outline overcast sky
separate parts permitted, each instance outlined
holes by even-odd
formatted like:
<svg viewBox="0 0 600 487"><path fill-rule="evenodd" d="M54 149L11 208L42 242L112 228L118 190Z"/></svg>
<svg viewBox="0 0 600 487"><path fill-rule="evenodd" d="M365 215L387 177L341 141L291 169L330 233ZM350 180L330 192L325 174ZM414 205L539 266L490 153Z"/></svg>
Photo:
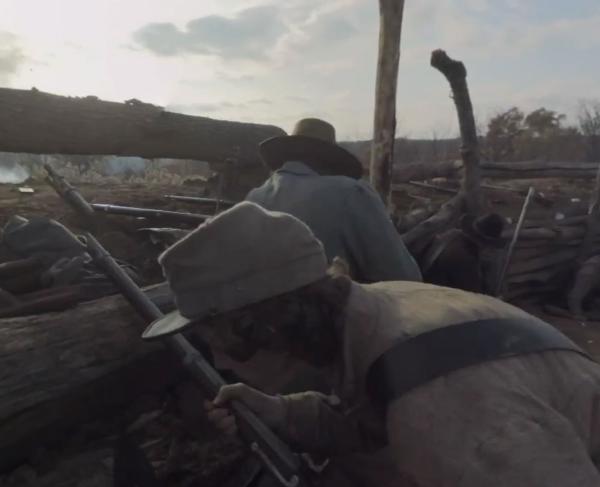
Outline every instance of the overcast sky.
<svg viewBox="0 0 600 487"><path fill-rule="evenodd" d="M40 90L72 96L94 95L104 99L119 101L135 98L181 112L219 118L277 124L289 132L297 118L316 115L335 123L340 139L369 138L371 133L378 29L377 0L0 0L0 86ZM483 125L492 114L515 105L527 110L542 106L567 113L571 122L576 121L577 104L583 99L600 99L600 0L407 0L403 30L398 107L398 134L411 137L454 136L458 130L446 80L429 66L429 53L439 47L466 64L478 122Z"/></svg>

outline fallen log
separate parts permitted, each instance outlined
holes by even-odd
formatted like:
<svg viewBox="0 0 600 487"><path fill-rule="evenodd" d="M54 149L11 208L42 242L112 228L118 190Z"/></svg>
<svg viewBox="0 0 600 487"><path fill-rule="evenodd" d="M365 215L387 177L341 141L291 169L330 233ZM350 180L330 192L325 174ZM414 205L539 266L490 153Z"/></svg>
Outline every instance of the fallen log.
<svg viewBox="0 0 600 487"><path fill-rule="evenodd" d="M598 167L598 163L580 163L558 162L527 161L523 162L480 162L481 176L492 179L526 179L563 178L585 179L594 177ZM461 177L463 165L460 160L450 161L398 164L394 171L393 178L394 183L406 183L410 181L423 181L439 177L454 178Z"/></svg>
<svg viewBox="0 0 600 487"><path fill-rule="evenodd" d="M57 437L59 433L82 421L118 408L140 394L163 389L180 370L168 357L160 345L150 345L140 340L140 330L144 326L126 301L118 295L82 304L66 312L4 319L0 319L0 471L7 469L21 461L35 448ZM173 308L172 296L165 284L147 288L146 293L165 311Z"/></svg>
<svg viewBox="0 0 600 487"><path fill-rule="evenodd" d="M452 188L411 180L407 184L426 189L430 189L449 194L458 194L460 190L457 188ZM528 191L512 188L486 184L483 183L479 185L483 189L488 189L498 191L504 191L516 193L525 196L527 196ZM552 205L553 202L536 192L533 196L533 200L547 207ZM392 191L399 191L403 190L402 185L392 185Z"/></svg>
<svg viewBox="0 0 600 487"><path fill-rule="evenodd" d="M84 284L78 284L48 288L33 292L19 295L17 301L8 306L4 306L0 307L0 319L4 318L37 314L46 313L54 311L62 311L72 307L81 302L94 300L110 294L114 294L114 287L109 283Z"/></svg>
<svg viewBox="0 0 600 487"><path fill-rule="evenodd" d="M414 227L432 216L439 207L430 204L425 206L414 209L407 213L400 214L395 222L395 226L399 233L407 232Z"/></svg>
<svg viewBox="0 0 600 487"><path fill-rule="evenodd" d="M529 273L555 266L561 264L572 264L576 256L576 251L570 250L561 251L549 254L533 256L527 259L521 259L517 262L516 259L510 267L510 275L513 276L519 274Z"/></svg>
<svg viewBox="0 0 600 487"><path fill-rule="evenodd" d="M583 266L584 262L595 253L593 242L594 237L599 233L600 229L600 166L599 164L595 180L595 185L591 195L588 210L585 234L580 249L577 261L578 266Z"/></svg>
<svg viewBox="0 0 600 487"><path fill-rule="evenodd" d="M531 259L541 257L547 255L553 255L559 253L568 253L573 259L576 254L576 245L554 246L556 247L548 246L538 246L532 247L528 247L516 246L514 254L515 263L522 261L527 261Z"/></svg>
<svg viewBox="0 0 600 487"><path fill-rule="evenodd" d="M394 166L393 183L407 183L410 181L423 181L439 177L444 177L449 178L457 176L460 172L463 166L462 160L454 160L452 161L444 161L436 163L420 163L398 164Z"/></svg>
<svg viewBox="0 0 600 487"><path fill-rule="evenodd" d="M581 226L558 226L554 227L526 228L521 230L519 238L525 240L544 240L567 241L578 239L582 239L585 233L585 229ZM501 235L505 238L511 238L513 234L514 229L509 229Z"/></svg>
<svg viewBox="0 0 600 487"><path fill-rule="evenodd" d="M448 229L457 221L464 207L464 199L461 193L451 199L442 206L439 211L417 225L402 235L403 240L410 248L419 242L424 241L432 235Z"/></svg>
<svg viewBox="0 0 600 487"><path fill-rule="evenodd" d="M551 178L593 178L598 168L598 163L581 163L557 162L535 161L507 163L499 162L487 162L481 164L484 177L500 179L528 179Z"/></svg>
<svg viewBox="0 0 600 487"><path fill-rule="evenodd" d="M514 284L509 287L506 292L505 299L508 301L537 299L544 300L549 295L555 293L558 289L557 283L551 283L537 284L533 285L529 282Z"/></svg>
<svg viewBox="0 0 600 487"><path fill-rule="evenodd" d="M523 171L556 170L576 170L593 171L594 176L598 169L598 162L562 162L552 161L534 160L532 161L508 162L485 162L481 164L485 169L492 170L514 170Z"/></svg>
<svg viewBox="0 0 600 487"><path fill-rule="evenodd" d="M20 90L0 88L0 134L0 151L42 154L106 155L137 156L147 158L174 158L221 162L234 157L238 164L260 166L257 143L271 136L284 135L284 130L274 126L224 121L169 112L161 108L134 100L118 103L99 100L95 97L73 98L44 93L37 90Z"/></svg>
<svg viewBox="0 0 600 487"><path fill-rule="evenodd" d="M572 269L572 262L567 262L567 263L547 267L541 270L519 274L515 274L509 275L507 282L507 286L510 290L510 286L517 283L533 282L546 283L551 279L555 279L559 276L568 276Z"/></svg>
<svg viewBox="0 0 600 487"><path fill-rule="evenodd" d="M563 226L576 226L585 224L587 220L588 216L574 216L565 218L561 219L558 219L551 217L544 219L534 219L528 218L524 224L524 228L546 227Z"/></svg>

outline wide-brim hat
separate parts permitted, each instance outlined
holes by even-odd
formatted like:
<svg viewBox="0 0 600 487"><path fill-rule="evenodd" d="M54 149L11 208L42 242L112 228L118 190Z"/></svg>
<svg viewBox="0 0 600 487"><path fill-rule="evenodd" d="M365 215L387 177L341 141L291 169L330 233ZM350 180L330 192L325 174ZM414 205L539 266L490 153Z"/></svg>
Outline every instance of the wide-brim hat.
<svg viewBox="0 0 600 487"><path fill-rule="evenodd" d="M341 175L360 180L363 174L363 166L357 157L336 143L335 130L332 125L322 120L314 118L307 118L297 122L291 135L278 136L267 139L259 144L259 152L263 160L270 170L274 171L280 168L287 161L298 161L306 163L322 175Z"/></svg>
<svg viewBox="0 0 600 487"><path fill-rule="evenodd" d="M461 228L464 233L473 240L480 244L500 248L504 247L506 243L506 239L501 236L505 225L505 221L501 216L496 213L489 213L478 217L470 215L464 215L461 219Z"/></svg>
<svg viewBox="0 0 600 487"><path fill-rule="evenodd" d="M268 211L251 202L242 202L210 219L166 250L158 259L173 295L178 309L153 322L142 335L144 339L152 339L183 331L191 325L211 317L242 308L298 289L324 278L327 274L327 259L322 245L306 224L286 213Z"/></svg>

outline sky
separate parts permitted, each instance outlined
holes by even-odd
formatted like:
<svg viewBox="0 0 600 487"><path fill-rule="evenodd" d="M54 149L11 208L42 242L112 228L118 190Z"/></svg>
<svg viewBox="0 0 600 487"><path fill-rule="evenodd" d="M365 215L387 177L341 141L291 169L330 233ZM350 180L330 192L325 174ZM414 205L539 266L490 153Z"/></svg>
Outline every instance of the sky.
<svg viewBox="0 0 600 487"><path fill-rule="evenodd" d="M44 91L71 96L93 95L105 100L122 101L133 98L179 112L222 119L274 124L289 132L297 119L314 116L333 122L340 140L366 139L371 137L379 22L378 2L374 0L91 0L0 0L0 86ZM428 64L431 51L439 47L465 63L477 121L482 130L491 116L515 105L526 111L543 106L567 114L567 122L576 123L579 104L600 99L600 1L594 0L407 0L404 13L397 103L398 137L452 137L458 134L456 116L446 80Z"/></svg>

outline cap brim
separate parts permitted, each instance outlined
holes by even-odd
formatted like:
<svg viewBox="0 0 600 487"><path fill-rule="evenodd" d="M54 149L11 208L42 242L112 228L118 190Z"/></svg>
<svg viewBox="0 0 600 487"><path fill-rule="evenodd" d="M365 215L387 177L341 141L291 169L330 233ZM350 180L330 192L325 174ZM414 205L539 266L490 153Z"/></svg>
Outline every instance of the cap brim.
<svg viewBox="0 0 600 487"><path fill-rule="evenodd" d="M176 310L151 323L145 330L142 335L143 340L153 340L181 332L188 328L194 321L184 317Z"/></svg>
<svg viewBox="0 0 600 487"><path fill-rule="evenodd" d="M318 165L321 173L329 175L341 175L357 179L361 178L364 171L361 163L358 158L341 146L308 136L293 135L289 136L277 136L268 139L259 144L259 150L261 157L267 166L273 171L279 169L285 162L295 160Z"/></svg>

